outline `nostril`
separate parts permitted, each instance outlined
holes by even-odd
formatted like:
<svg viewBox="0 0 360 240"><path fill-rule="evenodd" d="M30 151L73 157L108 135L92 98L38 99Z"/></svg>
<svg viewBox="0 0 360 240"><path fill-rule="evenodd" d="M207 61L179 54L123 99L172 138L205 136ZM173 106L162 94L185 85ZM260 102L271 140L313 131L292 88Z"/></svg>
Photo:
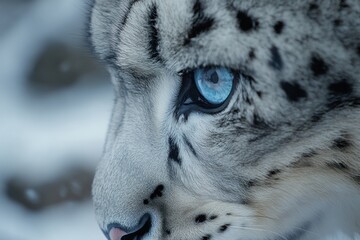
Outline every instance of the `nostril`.
<svg viewBox="0 0 360 240"><path fill-rule="evenodd" d="M138 225L130 231L126 231L122 229L117 224L113 224L109 225L109 235L110 240L139 240L150 231L152 225L151 222L151 218L150 214L145 214L140 220Z"/></svg>
<svg viewBox="0 0 360 240"><path fill-rule="evenodd" d="M138 226L131 232L125 235L120 239L122 240L139 240L150 231L152 225L151 223L151 219L150 214L145 214L141 219Z"/></svg>

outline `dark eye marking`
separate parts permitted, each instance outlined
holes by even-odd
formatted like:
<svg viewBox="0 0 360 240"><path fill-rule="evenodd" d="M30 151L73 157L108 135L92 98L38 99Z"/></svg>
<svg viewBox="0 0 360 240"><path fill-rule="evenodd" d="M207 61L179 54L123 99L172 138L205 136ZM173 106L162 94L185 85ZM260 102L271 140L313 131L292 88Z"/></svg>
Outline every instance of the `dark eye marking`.
<svg viewBox="0 0 360 240"><path fill-rule="evenodd" d="M177 145L172 137L170 137L168 141L169 145L169 154L168 158L175 161L176 162L180 165L181 165L181 159L179 155L179 149L178 145Z"/></svg>
<svg viewBox="0 0 360 240"><path fill-rule="evenodd" d="M193 146L190 142L188 138L185 136L183 138L185 143L188 147L192 153L195 157L197 156L197 152L195 150Z"/></svg>
<svg viewBox="0 0 360 240"><path fill-rule="evenodd" d="M158 50L159 46L159 43L160 39L158 30L156 24L157 26L157 23L158 15L156 6L154 5L151 9L151 10L148 23L150 27L149 34L150 39L149 44L149 51L150 57L156 61L161 61L160 55Z"/></svg>
<svg viewBox="0 0 360 240"><path fill-rule="evenodd" d="M193 19L192 26L186 38L185 37L184 45L188 45L191 41L193 39L200 35L201 34L210 31L216 21L212 18L208 17L204 15L202 3L198 0L197 0L194 5L193 10L194 14Z"/></svg>

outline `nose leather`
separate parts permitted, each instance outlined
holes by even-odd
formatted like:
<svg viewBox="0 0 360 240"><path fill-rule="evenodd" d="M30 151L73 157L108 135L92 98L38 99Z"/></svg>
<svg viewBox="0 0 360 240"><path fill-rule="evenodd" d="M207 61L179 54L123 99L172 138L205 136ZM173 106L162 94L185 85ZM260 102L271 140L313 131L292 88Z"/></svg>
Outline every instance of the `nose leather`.
<svg viewBox="0 0 360 240"><path fill-rule="evenodd" d="M128 234L124 231L118 228L112 228L109 233L110 240L121 240L122 237Z"/></svg>
<svg viewBox="0 0 360 240"><path fill-rule="evenodd" d="M117 226L111 226L109 232L108 231L108 236L110 240L127 240L140 239L146 234L150 231L152 225L151 223L151 219L150 214L145 214L140 220L138 226L137 226L131 231L127 232L123 230Z"/></svg>

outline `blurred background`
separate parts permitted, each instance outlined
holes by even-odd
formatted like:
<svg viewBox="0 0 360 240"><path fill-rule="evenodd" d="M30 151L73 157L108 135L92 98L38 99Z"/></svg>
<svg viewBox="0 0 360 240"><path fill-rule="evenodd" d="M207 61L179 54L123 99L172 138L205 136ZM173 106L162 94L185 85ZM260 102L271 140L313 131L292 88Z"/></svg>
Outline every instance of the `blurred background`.
<svg viewBox="0 0 360 240"><path fill-rule="evenodd" d="M107 74L103 67L91 57L85 43L84 24L88 7L83 0L0 0L0 177L0 240L66 240L70 239L85 240L100 240L104 238L96 223L91 201L91 184L95 169L101 154L111 110L113 94Z"/></svg>

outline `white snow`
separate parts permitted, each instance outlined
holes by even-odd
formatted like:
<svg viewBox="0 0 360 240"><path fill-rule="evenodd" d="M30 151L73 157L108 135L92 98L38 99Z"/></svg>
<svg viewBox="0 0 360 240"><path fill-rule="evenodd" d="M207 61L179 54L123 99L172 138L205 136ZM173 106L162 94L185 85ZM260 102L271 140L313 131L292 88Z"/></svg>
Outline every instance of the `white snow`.
<svg viewBox="0 0 360 240"><path fill-rule="evenodd" d="M84 15L86 5L79 0L39 0L25 6L20 4L18 9L15 5L17 1L10 1L0 2L0 11L1 19L6 19L12 26L1 28L0 39L0 193L0 240L66 240L71 239L98 240L105 239L96 223L91 202L73 203L67 203L46 209L40 212L31 212L11 201L4 195L4 183L11 176L23 176L40 181L46 181L60 175L72 166L86 166L90 169L94 168L101 155L103 145L111 109L113 95L109 79L103 79L104 84L99 81L85 81L96 76L86 76L74 86L49 94L38 96L30 94L25 83L27 75L36 57L45 44L51 40L58 39L66 41L77 40L81 37L78 30ZM39 196L34 189L28 188L25 195L32 201L37 201ZM22 10L21 14L17 13L13 19L11 9ZM67 72L69 66L65 63L58 67ZM59 196L66 196L68 190L60 189ZM1 4L10 4L11 7L4 8ZM76 182L72 184L75 189L79 187Z"/></svg>

